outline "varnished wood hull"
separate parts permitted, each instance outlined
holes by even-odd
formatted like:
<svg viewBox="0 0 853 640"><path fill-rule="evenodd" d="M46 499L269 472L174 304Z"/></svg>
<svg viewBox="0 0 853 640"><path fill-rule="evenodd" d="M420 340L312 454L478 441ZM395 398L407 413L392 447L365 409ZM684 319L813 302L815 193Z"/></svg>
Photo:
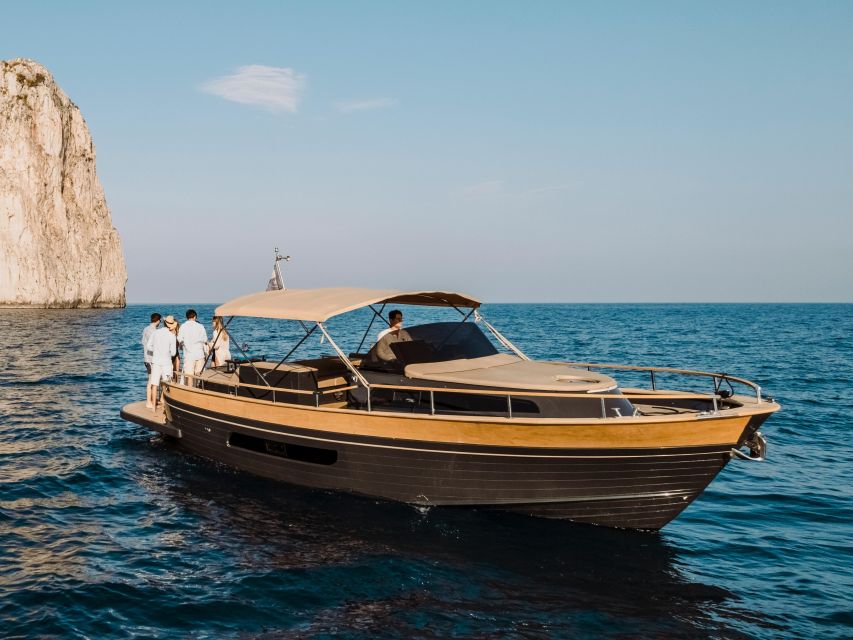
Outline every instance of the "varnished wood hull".
<svg viewBox="0 0 853 640"><path fill-rule="evenodd" d="M637 419L644 433L657 434L658 443L637 436L630 420L597 424L598 436L587 424L519 424L506 421L452 421L461 436L451 441L441 420L430 417L355 415L351 412L283 407L173 386L166 393L168 421L183 434L178 442L188 451L262 476L304 486L348 492L421 505L474 507L515 511L531 515L626 528L659 529L673 519L696 498L729 461L731 449L752 434L771 411L718 419L656 423ZM527 429L533 446L520 445L517 431ZM404 437L388 437L396 432Z"/></svg>

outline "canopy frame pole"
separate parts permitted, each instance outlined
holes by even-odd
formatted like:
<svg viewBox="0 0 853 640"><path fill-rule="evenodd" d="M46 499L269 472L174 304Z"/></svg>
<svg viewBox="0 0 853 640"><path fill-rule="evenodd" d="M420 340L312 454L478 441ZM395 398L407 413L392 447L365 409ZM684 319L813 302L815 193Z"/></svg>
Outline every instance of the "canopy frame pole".
<svg viewBox="0 0 853 640"><path fill-rule="evenodd" d="M458 330L461 325L474 313L475 309L472 308L470 312L466 315L463 318L457 325L445 338L435 350L440 351L441 349Z"/></svg>
<svg viewBox="0 0 853 640"><path fill-rule="evenodd" d="M459 314L464 316L462 322L465 322L471 315L471 314L476 312L479 307L479 303L471 306L471 311L466 314L462 309L448 300L441 298L441 300L451 307L455 309ZM478 316L475 313L475 321Z"/></svg>
<svg viewBox="0 0 853 640"><path fill-rule="evenodd" d="M461 315L466 317L461 321L464 322L471 314L470 312L466 315L464 311L462 311L459 307L452 303L442 298L441 300L449 306L453 308ZM477 307L472 307L472 311L476 310Z"/></svg>
<svg viewBox="0 0 853 640"><path fill-rule="evenodd" d="M376 318L384 319L382 315L381 315L387 303L383 303L378 313L372 304L367 306L372 310L374 314L371 319L363 336L356 350L356 353L360 353L361 348L365 341Z"/></svg>
<svg viewBox="0 0 853 640"><path fill-rule="evenodd" d="M214 354L215 347L220 336L224 332L228 335L230 341L230 334L228 334L227 329L231 322L236 316L231 316L227 321L223 327L224 328L217 333L211 346L206 356L202 368L202 372L207 365L207 364L212 354Z"/></svg>
<svg viewBox="0 0 853 640"><path fill-rule="evenodd" d="M310 329L310 331L306 329L307 332L297 343L278 363L268 374L277 371L281 365L285 363L288 359L313 333L317 329L316 325Z"/></svg>
<svg viewBox="0 0 853 640"><path fill-rule="evenodd" d="M346 356L340 348L330 336L322 322L317 322L316 325L321 331L340 359L356 378L368 391L368 399L369 401L370 388L370 384Z"/></svg>
<svg viewBox="0 0 853 640"><path fill-rule="evenodd" d="M372 310L375 315L375 317L379 317L386 325L390 327L391 325L389 320L385 318L382 314L384 312L384 308L387 306L387 302L382 302L382 306L378 312L376 310L371 304L367 306Z"/></svg>
<svg viewBox="0 0 853 640"><path fill-rule="evenodd" d="M518 356L524 360L529 360L531 359L527 356L510 341L505 337L493 326L477 311L475 311L475 321L483 323L501 344L512 351Z"/></svg>
<svg viewBox="0 0 853 640"><path fill-rule="evenodd" d="M238 341L235 341L236 346L244 356L249 364L255 371L267 387L272 388L272 385L270 385L266 378L254 364L251 358L241 346ZM233 340L233 336L228 332L229 340ZM239 378L238 380L238 386L239 384Z"/></svg>

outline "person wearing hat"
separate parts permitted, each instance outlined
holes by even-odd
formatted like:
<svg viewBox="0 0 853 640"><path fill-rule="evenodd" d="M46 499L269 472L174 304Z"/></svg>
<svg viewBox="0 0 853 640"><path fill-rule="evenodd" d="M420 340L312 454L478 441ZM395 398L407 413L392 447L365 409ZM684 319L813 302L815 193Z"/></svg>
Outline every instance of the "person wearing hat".
<svg viewBox="0 0 853 640"><path fill-rule="evenodd" d="M146 349L152 353L151 372L148 383L146 405L148 409L156 410L158 389L162 381L170 381L173 375L172 360L177 351L177 343L174 331L177 327L177 321L169 314L164 321L164 326L156 329L150 338Z"/></svg>

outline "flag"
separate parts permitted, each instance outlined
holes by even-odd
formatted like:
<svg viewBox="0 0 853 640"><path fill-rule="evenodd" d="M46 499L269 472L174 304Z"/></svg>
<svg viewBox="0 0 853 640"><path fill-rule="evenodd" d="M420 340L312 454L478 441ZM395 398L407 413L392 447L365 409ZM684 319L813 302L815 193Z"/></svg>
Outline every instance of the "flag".
<svg viewBox="0 0 853 640"><path fill-rule="evenodd" d="M275 248L275 260L271 276L267 284L266 291L277 291L285 289L283 276L279 264L281 260L289 261L291 256L281 256L277 247Z"/></svg>
<svg viewBox="0 0 853 640"><path fill-rule="evenodd" d="M275 267L272 272L271 277L268 282L266 289L266 291L270 291L281 290L282 288L278 280Z"/></svg>

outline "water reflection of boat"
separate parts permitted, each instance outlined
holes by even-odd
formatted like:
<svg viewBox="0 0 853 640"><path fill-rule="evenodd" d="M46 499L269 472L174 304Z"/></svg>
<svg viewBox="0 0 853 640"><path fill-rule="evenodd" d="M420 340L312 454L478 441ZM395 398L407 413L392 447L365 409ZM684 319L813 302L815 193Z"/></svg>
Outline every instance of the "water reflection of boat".
<svg viewBox="0 0 853 640"><path fill-rule="evenodd" d="M122 416L173 436L187 450L263 476L307 486L345 491L420 505L481 507L619 527L658 529L678 515L734 456L762 460L765 444L757 428L780 406L764 397L756 384L725 374L647 367L532 361L478 313L478 300L456 292L335 289L268 291L238 298L217 308L216 315L284 320L301 323L305 334L279 363L245 360L233 366L208 369L191 385L170 382L164 390L166 412L161 424L138 403L124 407ZM408 328L412 341L393 344L394 361L378 361L375 350L345 355L324 326L329 318L367 307L374 311L366 337L376 317L382 318L380 305L415 305L456 309L462 321L430 323ZM655 380L662 372L706 378L714 384L711 394L658 389ZM295 350L311 336L323 336L335 354L319 358L289 360ZM645 371L652 388L622 388L601 369ZM748 396L733 393L736 383L751 392Z"/></svg>
<svg viewBox="0 0 853 640"><path fill-rule="evenodd" d="M380 637L419 637L419 625L427 618L436 637L453 635L453 630L465 629L464 637L534 637L593 636L596 624L604 625L603 635L636 635L638 629L654 637L708 637L714 630L737 637L729 626L732 618L740 615L734 593L681 572L679 551L663 537L643 535L635 532L573 526L499 512L435 509L422 513L394 503L348 497L334 493L272 484L266 479L224 473L212 466L194 465L191 473L165 456L154 475L158 485L148 487L158 498L192 516L194 525L218 545L218 551L233 559L235 576L253 575L278 589L296 572L305 581L292 586L301 595L313 585L312 606L293 633L277 629L274 637L312 637L352 628ZM364 574L371 576L369 590L359 583ZM728 622L717 619L724 612Z"/></svg>

